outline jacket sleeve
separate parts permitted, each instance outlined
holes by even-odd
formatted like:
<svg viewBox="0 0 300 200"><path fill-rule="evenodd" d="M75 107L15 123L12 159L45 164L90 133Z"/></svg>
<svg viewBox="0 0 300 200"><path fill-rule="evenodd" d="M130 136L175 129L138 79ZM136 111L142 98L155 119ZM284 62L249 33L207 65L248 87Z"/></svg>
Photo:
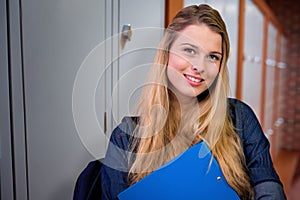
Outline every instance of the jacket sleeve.
<svg viewBox="0 0 300 200"><path fill-rule="evenodd" d="M254 188L255 194L255 199L258 200L286 200L286 197L282 187L278 182L268 181L257 184Z"/></svg>
<svg viewBox="0 0 300 200"><path fill-rule="evenodd" d="M237 133L239 134L242 142L244 152L246 159L247 167L249 171L250 180L256 194L256 199L264 200L269 199L285 199L284 190L283 192L282 184L274 168L270 154L269 149L270 149L270 145L268 140L265 136L262 129L260 124L255 114L251 108L243 102L234 99L233 106L234 104L235 119L233 120L235 123Z"/></svg>
<svg viewBox="0 0 300 200"><path fill-rule="evenodd" d="M132 134L133 128L131 118L128 117L123 119L121 124L116 127L112 133L108 147L105 157L103 161L103 165L101 169L101 184L102 200L117 200L117 195L128 187L127 177L128 175L128 165L129 143L129 139Z"/></svg>

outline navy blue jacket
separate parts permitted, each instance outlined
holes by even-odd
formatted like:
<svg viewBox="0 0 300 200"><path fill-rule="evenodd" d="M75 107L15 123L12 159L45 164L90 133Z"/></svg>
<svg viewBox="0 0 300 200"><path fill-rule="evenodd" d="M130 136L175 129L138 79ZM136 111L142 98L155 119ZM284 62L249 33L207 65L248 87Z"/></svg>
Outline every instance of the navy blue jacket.
<svg viewBox="0 0 300 200"><path fill-rule="evenodd" d="M255 194L255 199L266 200L277 200L286 199L281 182L273 166L269 151L270 145L262 130L260 124L251 108L247 105L240 101L235 99L228 99L228 110L233 123L240 138L245 156L250 178ZM101 168L100 173L97 177L98 182L101 182L101 188L97 188L102 200L113 200L117 199L117 195L124 190L129 187L127 182L128 168L128 153L129 144L133 129L136 125L137 118L124 117L120 125L115 128L112 134L106 155ZM90 189L84 188L85 191Z"/></svg>

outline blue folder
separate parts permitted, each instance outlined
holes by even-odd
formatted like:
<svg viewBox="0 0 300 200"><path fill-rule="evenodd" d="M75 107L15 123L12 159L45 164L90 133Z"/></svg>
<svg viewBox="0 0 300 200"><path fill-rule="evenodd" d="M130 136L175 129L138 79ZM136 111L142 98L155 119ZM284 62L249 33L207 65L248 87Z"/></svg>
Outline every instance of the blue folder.
<svg viewBox="0 0 300 200"><path fill-rule="evenodd" d="M205 143L206 142L200 142L187 150L175 158L158 169L139 181L122 192L118 196L119 200L166 200L170 199L175 200L179 199L182 200L197 200L201 199L210 200L219 199L234 200L238 200L240 199L236 192L228 185L218 163Z"/></svg>

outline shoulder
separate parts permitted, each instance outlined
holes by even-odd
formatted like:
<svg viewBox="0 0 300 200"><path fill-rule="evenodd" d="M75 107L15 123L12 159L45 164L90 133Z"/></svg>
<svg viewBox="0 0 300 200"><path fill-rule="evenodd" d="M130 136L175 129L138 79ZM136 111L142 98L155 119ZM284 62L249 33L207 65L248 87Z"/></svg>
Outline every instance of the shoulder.
<svg viewBox="0 0 300 200"><path fill-rule="evenodd" d="M133 134L133 132L135 128L138 121L138 117L135 117L127 116L122 119L120 124L116 126L111 135L110 140L111 143L118 146L119 148L126 149L128 148L129 141Z"/></svg>
<svg viewBox="0 0 300 200"><path fill-rule="evenodd" d="M136 118L132 117L124 117L119 125L115 127L110 137L109 143L107 149L104 161L105 165L107 165L115 169L117 169L121 171L126 171L128 162L127 164L128 153L130 153L130 143L135 125Z"/></svg>
<svg viewBox="0 0 300 200"><path fill-rule="evenodd" d="M119 125L116 126L111 135L110 138L105 156L103 160L104 167L106 171L111 171L111 169L124 172L128 171L128 156L130 152L130 138L132 137L136 118L132 117L124 117ZM110 169L106 168L109 167Z"/></svg>
<svg viewBox="0 0 300 200"><path fill-rule="evenodd" d="M253 128L257 128L255 127L260 126L260 124L256 116L256 115L250 106L244 102L237 99L232 98L228 98L228 111L231 118L235 127L239 129L242 129L246 127L250 126Z"/></svg>
<svg viewBox="0 0 300 200"><path fill-rule="evenodd" d="M250 106L243 102L239 100L230 98L229 100L228 98L228 111L235 129L239 136L240 136L242 143L244 147L249 146L246 144L251 144L255 143L260 142L266 146L268 146L268 142L265 136L260 123L254 112Z"/></svg>
<svg viewBox="0 0 300 200"><path fill-rule="evenodd" d="M228 102L229 109L237 112L244 112L248 114L251 113L249 114L254 114L253 110L252 109L249 105L242 101L234 98L228 98L227 102Z"/></svg>

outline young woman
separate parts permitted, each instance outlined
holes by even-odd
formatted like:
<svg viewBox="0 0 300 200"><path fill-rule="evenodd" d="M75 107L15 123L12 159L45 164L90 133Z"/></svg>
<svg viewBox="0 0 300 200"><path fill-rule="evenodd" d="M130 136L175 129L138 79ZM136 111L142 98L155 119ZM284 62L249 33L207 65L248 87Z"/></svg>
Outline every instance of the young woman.
<svg viewBox="0 0 300 200"><path fill-rule="evenodd" d="M122 122L113 132L101 172L102 186L102 199L117 199L118 194L130 187L139 181L199 142L204 141L209 147L214 157L217 161L228 184L238 195L242 199L286 199L280 180L274 169L269 152L269 144L252 110L245 104L237 100L228 98L229 83L228 79L227 64L230 46L226 28L224 23L218 12L207 5L185 7L177 14L166 30L159 47L152 67L149 73L148 80L141 97L138 109L138 117L125 117Z"/></svg>

